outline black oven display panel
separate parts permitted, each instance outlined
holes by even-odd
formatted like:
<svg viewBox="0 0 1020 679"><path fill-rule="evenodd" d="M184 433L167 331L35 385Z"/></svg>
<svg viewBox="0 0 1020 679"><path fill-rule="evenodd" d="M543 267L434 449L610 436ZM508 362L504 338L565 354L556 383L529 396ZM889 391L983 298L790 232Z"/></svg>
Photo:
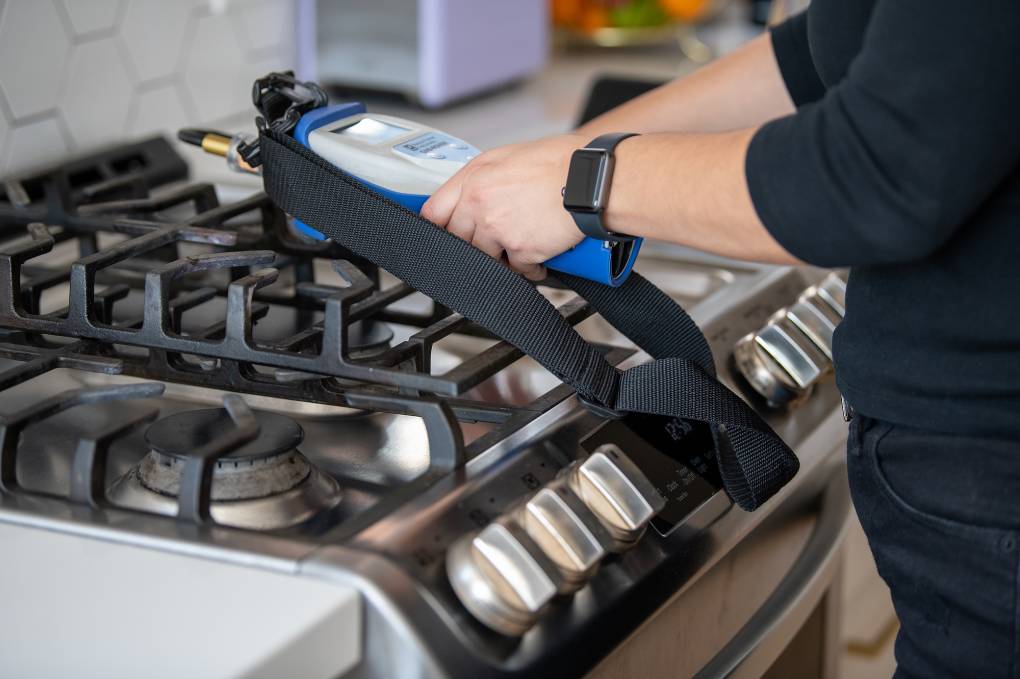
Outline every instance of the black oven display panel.
<svg viewBox="0 0 1020 679"><path fill-rule="evenodd" d="M668 534L698 507L723 487L717 466L714 442L708 425L702 422L652 415L630 414L621 420L610 420L580 444L590 453L605 443L614 443L638 466L666 500L665 508L650 522L656 531L663 535Z"/></svg>

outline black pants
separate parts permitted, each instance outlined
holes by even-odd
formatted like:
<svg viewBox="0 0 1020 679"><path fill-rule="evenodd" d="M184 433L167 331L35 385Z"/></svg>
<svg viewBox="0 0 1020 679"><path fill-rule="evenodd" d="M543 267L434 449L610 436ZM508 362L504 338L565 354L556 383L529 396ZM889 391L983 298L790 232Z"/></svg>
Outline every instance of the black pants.
<svg viewBox="0 0 1020 679"><path fill-rule="evenodd" d="M894 425L857 415L850 424L848 464L852 497L881 574L889 586L901 626L895 646L898 678L943 677L1020 678L1020 442L947 435Z"/></svg>

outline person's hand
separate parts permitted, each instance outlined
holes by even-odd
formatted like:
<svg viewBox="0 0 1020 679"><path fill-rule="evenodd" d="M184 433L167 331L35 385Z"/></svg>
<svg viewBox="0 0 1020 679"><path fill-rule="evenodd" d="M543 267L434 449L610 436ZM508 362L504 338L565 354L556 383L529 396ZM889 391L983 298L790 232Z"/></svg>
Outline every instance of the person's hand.
<svg viewBox="0 0 1020 679"><path fill-rule="evenodd" d="M574 150L584 146L588 139L575 135L562 135L527 143L502 147L483 153L464 167L436 192L424 205L421 215L497 259L505 258L510 267L532 280L540 280L545 277L543 262L573 247L583 239L583 235L563 206L561 191L566 179L570 158Z"/></svg>

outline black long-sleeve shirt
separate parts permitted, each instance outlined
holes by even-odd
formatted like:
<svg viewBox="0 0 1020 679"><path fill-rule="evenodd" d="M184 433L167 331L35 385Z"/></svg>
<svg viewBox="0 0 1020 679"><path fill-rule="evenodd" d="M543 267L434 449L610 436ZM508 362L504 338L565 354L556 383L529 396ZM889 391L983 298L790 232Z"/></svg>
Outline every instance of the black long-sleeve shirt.
<svg viewBox="0 0 1020 679"><path fill-rule="evenodd" d="M1020 4L1009 0L814 0L809 9L772 31L775 55L798 113L766 124L752 140L745 167L754 206L769 232L794 256L820 266L851 267L846 316L834 339L837 384L857 411L891 422L940 431L996 436L1020 435Z"/></svg>

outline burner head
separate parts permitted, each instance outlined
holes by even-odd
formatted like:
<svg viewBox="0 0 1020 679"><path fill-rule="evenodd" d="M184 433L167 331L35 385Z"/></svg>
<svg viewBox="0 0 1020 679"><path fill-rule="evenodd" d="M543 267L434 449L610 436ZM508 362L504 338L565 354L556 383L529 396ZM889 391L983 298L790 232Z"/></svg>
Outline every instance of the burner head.
<svg viewBox="0 0 1020 679"><path fill-rule="evenodd" d="M384 352L390 348L394 334L392 329L385 323L366 319L361 321L357 321L349 325L347 342L351 358L364 359L370 358Z"/></svg>
<svg viewBox="0 0 1020 679"><path fill-rule="evenodd" d="M193 451L234 426L228 413L222 408L209 409L180 412L161 419L150 426L146 432L145 439L153 451L166 456L184 459ZM264 460L295 449L303 441L304 433L299 424L291 418L276 413L260 411L256 414L260 429L257 438L231 453L219 459L219 462Z"/></svg>
<svg viewBox="0 0 1020 679"><path fill-rule="evenodd" d="M335 506L340 501L340 490L336 481L318 470L297 448L304 436L301 428L292 418L276 413L260 411L255 414L261 427L259 434L253 441L214 461L211 489L211 514L217 522L244 528L275 529L297 524L318 512ZM181 412L168 416L151 425L144 436L151 449L137 466L115 483L109 495L114 502L166 514L176 514L175 498L179 495L181 474L189 454L235 425L223 408Z"/></svg>
<svg viewBox="0 0 1020 679"><path fill-rule="evenodd" d="M312 466L296 448L304 438L302 428L293 419L275 413L259 412L258 417L260 428L257 438L233 452L215 460L213 474L212 501L248 500L284 492L298 485L309 475ZM151 490L174 497L178 495L181 469L188 454L234 426L224 408L182 412L167 417L149 426L145 436L151 451L139 467L141 483Z"/></svg>

